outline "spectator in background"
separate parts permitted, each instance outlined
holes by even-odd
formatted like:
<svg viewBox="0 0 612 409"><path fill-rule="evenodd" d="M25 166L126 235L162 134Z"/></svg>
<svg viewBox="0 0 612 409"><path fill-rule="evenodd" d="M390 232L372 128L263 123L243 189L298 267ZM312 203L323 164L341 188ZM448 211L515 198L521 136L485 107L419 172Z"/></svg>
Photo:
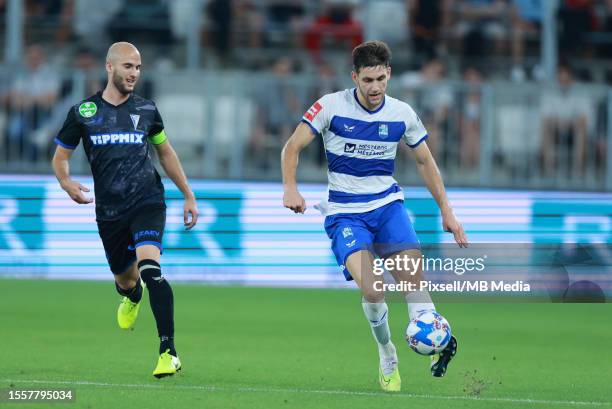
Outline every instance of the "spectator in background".
<svg viewBox="0 0 612 409"><path fill-rule="evenodd" d="M28 17L34 20L42 20L55 17L59 17L63 4L63 0L25 0L25 7L26 13Z"/></svg>
<svg viewBox="0 0 612 409"><path fill-rule="evenodd" d="M407 45L409 38L409 23L408 9L406 6L406 0L378 0L362 2L359 8L359 16L364 25L364 34L366 38L374 38L383 41L392 46L403 47Z"/></svg>
<svg viewBox="0 0 612 409"><path fill-rule="evenodd" d="M299 42L301 33L305 24L304 20L306 13L306 9L303 1L299 0L268 0L266 3L266 37L269 43L283 43L296 48L300 46Z"/></svg>
<svg viewBox="0 0 612 409"><path fill-rule="evenodd" d="M600 19L599 30L604 33L608 35L612 34L612 0L605 0L605 2L600 5ZM603 43L599 48L599 53L598 53L600 57L609 58L612 56L612 40L609 40ZM608 83L612 83L612 70L608 70Z"/></svg>
<svg viewBox="0 0 612 409"><path fill-rule="evenodd" d="M296 70L295 61L288 57L282 57L275 61L271 69L271 76L259 84L255 97L257 106L256 123L250 143L250 147L254 157L261 162L258 164L267 170L271 165L271 160L276 160L278 151L271 156L267 154L268 148L278 149L291 134L296 122L300 119L305 107L305 87L295 81L292 75Z"/></svg>
<svg viewBox="0 0 612 409"><path fill-rule="evenodd" d="M223 64L228 61L229 55L233 22L233 0L210 0L206 7L206 14L208 18L210 30L208 31L213 49Z"/></svg>
<svg viewBox="0 0 612 409"><path fill-rule="evenodd" d="M171 32L168 4L163 0L130 0L124 2L114 17L108 25L108 29L112 42L126 41L138 43L146 43L163 47L168 47L173 43L172 30Z"/></svg>
<svg viewBox="0 0 612 409"><path fill-rule="evenodd" d="M100 44L105 44L108 40L106 29L112 19L122 6L124 0L73 0L72 21L74 33L78 36L78 42L94 49L100 48Z"/></svg>
<svg viewBox="0 0 612 409"><path fill-rule="evenodd" d="M443 138L447 137L444 131L449 125L449 114L453 97L450 89L442 82L445 74L445 67L441 59L433 59L422 66L420 72L408 72L402 75L400 80L403 90L403 100L416 107L429 134L428 146L436 159L441 159L441 163L446 163L445 158L449 152L444 151Z"/></svg>
<svg viewBox="0 0 612 409"><path fill-rule="evenodd" d="M454 28L455 33L462 39L462 51L465 56L481 56L489 50L489 40L493 40L495 46L495 50L498 54L502 50L508 31L506 23L506 18L510 9L506 0L463 0L457 4L456 10L457 14L456 19L457 22Z"/></svg>
<svg viewBox="0 0 612 409"><path fill-rule="evenodd" d="M566 57L574 56L578 55L583 56L591 51L589 47L585 47L585 35L596 27L596 23L592 0L562 0L558 12L559 44L560 54Z"/></svg>
<svg viewBox="0 0 612 409"><path fill-rule="evenodd" d="M416 52L420 55L428 59L434 58L438 53L438 49L443 43L443 28L448 26L450 19L449 13L452 0L409 0L409 15L411 19L413 45Z"/></svg>
<svg viewBox="0 0 612 409"><path fill-rule="evenodd" d="M321 63L321 51L324 42L329 45L340 46L351 50L358 45L363 42L363 25L353 17L354 5L352 1L335 1L330 2L326 5L324 14L320 16L306 29L305 36L305 46L311 54L316 64Z"/></svg>
<svg viewBox="0 0 612 409"><path fill-rule="evenodd" d="M70 32L69 15L70 17L70 2L62 0L22 0L26 17L24 26L24 30L28 39L33 42L39 41L47 43L51 40L59 42L64 42L68 39Z"/></svg>
<svg viewBox="0 0 612 409"><path fill-rule="evenodd" d="M12 159L21 158L26 161L36 161L47 144L46 137L38 132L50 116L58 98L60 87L60 79L58 74L52 67L47 64L43 50L40 45L31 45L26 49L25 56L26 67L21 71L17 71L8 98L9 108L8 113L6 135L7 145L6 154Z"/></svg>
<svg viewBox="0 0 612 409"><path fill-rule="evenodd" d="M169 4L170 25L174 38L184 41L188 36L194 24L202 24L201 17L206 4L208 0L172 0Z"/></svg>
<svg viewBox="0 0 612 409"><path fill-rule="evenodd" d="M512 15L512 51L513 65L511 73L512 80L519 82L526 79L524 63L525 49L525 45L528 37L534 38L538 38L542 23L542 0L514 0L514 7Z"/></svg>
<svg viewBox="0 0 612 409"><path fill-rule="evenodd" d="M542 114L541 141L541 152L544 175L551 176L556 168L558 172L564 170L568 173L572 170L574 177L584 172L584 166L590 102L579 94L574 85L573 74L569 65L561 64L557 70L558 87L548 92L543 95L541 105Z"/></svg>
<svg viewBox="0 0 612 409"><path fill-rule="evenodd" d="M463 79L467 88L462 94L461 102L460 123L460 153L459 162L461 170L474 170L479 163L480 147L480 131L481 109L481 86L483 82L483 78L481 73L476 67L468 67L464 72Z"/></svg>

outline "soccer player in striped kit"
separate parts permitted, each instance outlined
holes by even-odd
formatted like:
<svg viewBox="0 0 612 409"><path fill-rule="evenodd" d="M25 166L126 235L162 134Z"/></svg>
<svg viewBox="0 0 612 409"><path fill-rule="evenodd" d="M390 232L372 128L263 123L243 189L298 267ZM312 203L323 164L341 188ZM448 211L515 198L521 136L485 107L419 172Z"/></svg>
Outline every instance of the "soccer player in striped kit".
<svg viewBox="0 0 612 409"><path fill-rule="evenodd" d="M388 309L383 292L376 290L376 284L383 278L374 274L374 257L389 258L421 258L420 245L412 224L403 206L404 193L393 177L394 163L398 144L402 139L412 150L421 176L441 210L443 229L452 233L459 246L468 246L467 238L448 201L441 175L426 143L427 132L418 116L409 105L385 94L391 74L389 47L381 41L370 41L359 45L352 51L354 88L325 95L312 105L286 144L281 155L284 190L283 205L297 213L304 213L307 204L297 189L296 170L300 151L317 137L323 137L328 163L328 199L322 207L325 215L325 229L332 242L332 249L347 280L355 280L363 294L362 305L378 347L380 360L379 381L384 391L401 391L401 383L396 350L391 338L388 322ZM406 292L409 319L414 318L424 311L436 310L427 291ZM430 369L433 377L443 376L457 349L457 340L453 336L442 353L432 356ZM394 268L389 271L397 282L416 282L422 278L422 265L416 272Z"/></svg>

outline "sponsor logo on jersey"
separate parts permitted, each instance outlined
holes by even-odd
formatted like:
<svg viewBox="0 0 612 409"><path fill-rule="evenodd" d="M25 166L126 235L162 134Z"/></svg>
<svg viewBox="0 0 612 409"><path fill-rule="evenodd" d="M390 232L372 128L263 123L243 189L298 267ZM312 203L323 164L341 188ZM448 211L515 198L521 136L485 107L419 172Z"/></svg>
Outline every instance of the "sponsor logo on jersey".
<svg viewBox="0 0 612 409"><path fill-rule="evenodd" d="M356 148L356 144L350 143L345 143L344 152L347 153L354 153Z"/></svg>
<svg viewBox="0 0 612 409"><path fill-rule="evenodd" d="M116 133L100 134L90 135L90 138L93 144L97 146L101 145L116 144L143 144L144 133L126 132L123 133Z"/></svg>
<svg viewBox="0 0 612 409"><path fill-rule="evenodd" d="M366 144L359 144L354 151L359 154L365 156L380 156L384 155L389 148L387 145L377 144L370 144L364 143Z"/></svg>
<svg viewBox="0 0 612 409"><path fill-rule="evenodd" d="M134 114L130 114L130 117L132 121L135 130L136 130L139 122L140 116L141 115Z"/></svg>
<svg viewBox="0 0 612 409"><path fill-rule="evenodd" d="M304 116L304 117L310 121L313 121L314 119L322 109L323 108L319 102L315 102L307 111Z"/></svg>
<svg viewBox="0 0 612 409"><path fill-rule="evenodd" d="M78 109L80 115L85 118L89 118L95 115L97 111L97 107L95 103L93 102L85 102L81 104L80 105Z"/></svg>

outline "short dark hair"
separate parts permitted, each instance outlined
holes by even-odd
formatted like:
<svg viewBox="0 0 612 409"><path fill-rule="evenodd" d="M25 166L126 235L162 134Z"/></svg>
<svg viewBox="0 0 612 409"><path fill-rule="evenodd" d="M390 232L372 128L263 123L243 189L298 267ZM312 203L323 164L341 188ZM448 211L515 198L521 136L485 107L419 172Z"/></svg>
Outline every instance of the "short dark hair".
<svg viewBox="0 0 612 409"><path fill-rule="evenodd" d="M387 67L390 65L391 55L390 49L386 43L382 41L374 40L376 41L368 41L361 44L354 48L352 52L353 66L354 71L358 73L361 68L368 67L384 66Z"/></svg>

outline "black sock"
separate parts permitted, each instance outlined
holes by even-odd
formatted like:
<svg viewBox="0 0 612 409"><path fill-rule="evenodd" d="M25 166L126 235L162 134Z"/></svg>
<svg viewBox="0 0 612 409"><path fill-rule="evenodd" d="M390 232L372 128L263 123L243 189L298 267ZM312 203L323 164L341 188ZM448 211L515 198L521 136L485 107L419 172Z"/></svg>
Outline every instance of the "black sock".
<svg viewBox="0 0 612 409"><path fill-rule="evenodd" d="M138 280L136 286L130 289L123 289L115 282L117 292L121 295L128 297L131 301L135 303L139 303L142 297L143 289L140 280Z"/></svg>
<svg viewBox="0 0 612 409"><path fill-rule="evenodd" d="M138 262L138 268L142 279L146 285L148 291L151 308L157 324L158 334L160 338L160 353L164 353L166 349L170 349L170 354L176 356L176 351L173 344L174 332L173 309L173 293L168 281L161 275L161 266L155 261L150 259L146 259Z"/></svg>
<svg viewBox="0 0 612 409"><path fill-rule="evenodd" d="M160 336L160 343L159 352L160 354L166 351L166 350L170 350L169 354L176 356L177 356L176 351L174 345L174 341L173 337L164 336Z"/></svg>

